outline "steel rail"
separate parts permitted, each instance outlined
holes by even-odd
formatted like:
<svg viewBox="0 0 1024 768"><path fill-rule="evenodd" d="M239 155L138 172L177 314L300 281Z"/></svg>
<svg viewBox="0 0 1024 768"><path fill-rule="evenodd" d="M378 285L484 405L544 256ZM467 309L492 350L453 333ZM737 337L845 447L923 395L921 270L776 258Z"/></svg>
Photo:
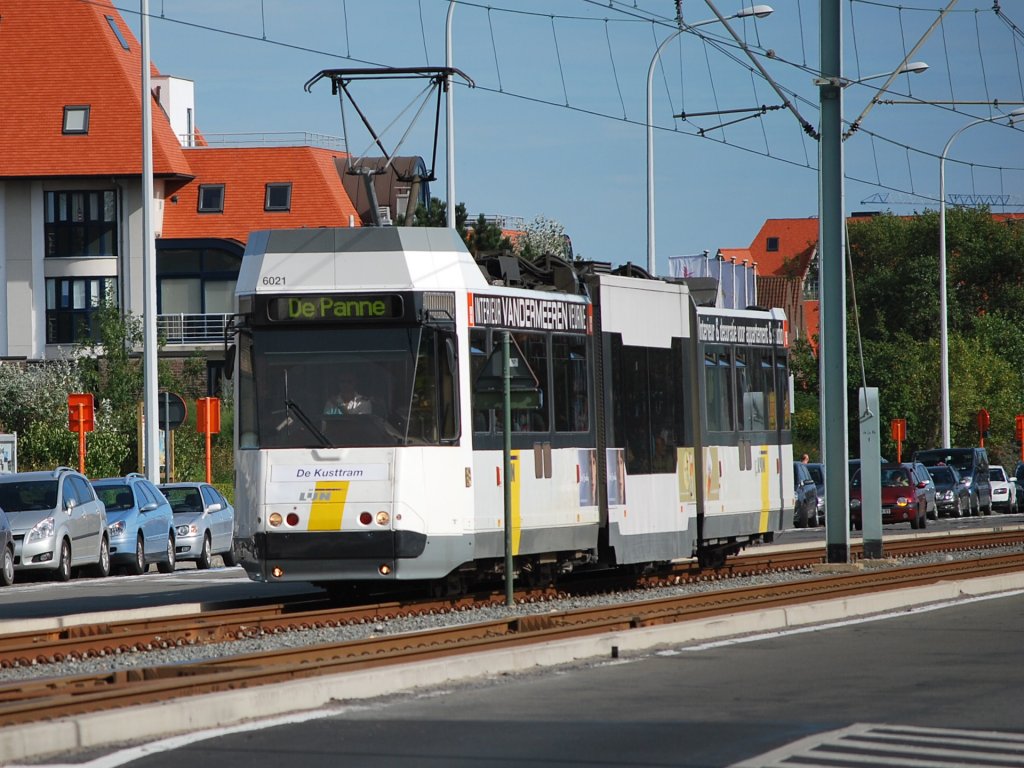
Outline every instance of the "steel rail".
<svg viewBox="0 0 1024 768"><path fill-rule="evenodd" d="M497 592L453 598L397 601L346 607L317 607L328 601L309 598L301 601L208 611L191 615L75 625L52 630L0 635L0 669L48 664L135 652L236 641L271 634L379 622L391 619L469 610L502 600ZM729 578L772 572L796 571L824 562L824 554L819 546L748 554L713 572L702 571L689 561L677 564L667 572L648 575L637 580L641 586L653 587L709 580L727 582ZM1005 531L986 531L981 533L907 538L886 544L892 558L927 552L1000 547L1024 543L1024 528ZM599 580L584 580L564 587L567 592L597 592L631 587L619 577ZM518 602L543 602L559 596L553 589L517 591ZM854 549L855 560L862 555Z"/></svg>
<svg viewBox="0 0 1024 768"><path fill-rule="evenodd" d="M632 629L793 605L812 601L926 585L953 578L973 578L1024 570L1024 551L1008 555L818 577L796 582L732 589L549 614L540 614L340 643L205 660L190 664L125 670L102 675L75 676L0 686L0 727L189 696L418 661L518 645L529 645L600 633L628 631Z"/></svg>

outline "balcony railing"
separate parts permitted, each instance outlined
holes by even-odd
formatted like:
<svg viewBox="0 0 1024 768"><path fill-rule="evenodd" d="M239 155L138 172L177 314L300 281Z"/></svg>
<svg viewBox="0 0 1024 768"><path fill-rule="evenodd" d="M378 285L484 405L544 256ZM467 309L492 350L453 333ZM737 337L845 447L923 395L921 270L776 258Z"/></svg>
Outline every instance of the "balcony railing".
<svg viewBox="0 0 1024 768"><path fill-rule="evenodd" d="M231 314L181 314L160 314L157 319L157 330L158 336L164 339L167 345L185 345L223 343L225 326Z"/></svg>
<svg viewBox="0 0 1024 768"><path fill-rule="evenodd" d="M215 133L198 135L180 134L178 138L184 148L241 148L264 147L292 147L301 146L318 147L338 151L346 151L344 138L325 134L298 131L284 132Z"/></svg>

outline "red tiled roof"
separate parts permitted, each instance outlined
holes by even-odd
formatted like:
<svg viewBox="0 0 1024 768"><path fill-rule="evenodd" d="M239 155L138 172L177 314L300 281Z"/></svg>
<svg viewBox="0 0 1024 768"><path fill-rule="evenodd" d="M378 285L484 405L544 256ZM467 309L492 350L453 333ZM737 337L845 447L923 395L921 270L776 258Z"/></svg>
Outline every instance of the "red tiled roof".
<svg viewBox="0 0 1024 768"><path fill-rule="evenodd" d="M142 167L141 92L141 47L110 0L69 1L65 0L3 0L0 4L0 122L0 177L33 177L139 175ZM165 115L153 100L153 165L155 176L189 174L189 167ZM64 106L90 106L88 134L62 134ZM110 15L130 48L124 50L105 18Z"/></svg>
<svg viewBox="0 0 1024 768"><path fill-rule="evenodd" d="M819 220L815 218L804 218L800 219L767 219L749 248L750 255L756 263L759 275L779 275L788 274L803 275L819 237ZM778 238L778 250L768 251L768 238ZM795 273L788 270L795 269Z"/></svg>
<svg viewBox="0 0 1024 768"><path fill-rule="evenodd" d="M343 153L315 147L266 147L262 148L200 148L187 150L186 155L196 177L165 201L162 238L194 238L203 237L231 239L245 243L251 230L332 226L348 226L350 215L358 227L360 218L345 191L333 160ZM224 184L224 213L198 213L198 192L201 184ZM266 183L291 182L291 211L264 211Z"/></svg>

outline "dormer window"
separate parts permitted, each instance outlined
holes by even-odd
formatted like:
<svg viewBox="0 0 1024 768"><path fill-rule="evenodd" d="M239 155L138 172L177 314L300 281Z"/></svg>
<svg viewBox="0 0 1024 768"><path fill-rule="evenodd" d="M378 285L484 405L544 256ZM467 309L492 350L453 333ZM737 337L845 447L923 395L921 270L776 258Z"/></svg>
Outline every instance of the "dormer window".
<svg viewBox="0 0 1024 768"><path fill-rule="evenodd" d="M65 106L63 116L63 126L62 130L64 134L88 134L89 126L90 106L85 105L83 106Z"/></svg>
<svg viewBox="0 0 1024 768"><path fill-rule="evenodd" d="M766 250L769 252L779 252L779 237L768 237L766 243Z"/></svg>
<svg viewBox="0 0 1024 768"><path fill-rule="evenodd" d="M198 212L211 212L222 213L224 209L224 198L225 188L223 184L207 184L199 186Z"/></svg>
<svg viewBox="0 0 1024 768"><path fill-rule="evenodd" d="M289 182L280 182L276 183L267 183L265 197L265 211L290 211L290 204L292 184Z"/></svg>

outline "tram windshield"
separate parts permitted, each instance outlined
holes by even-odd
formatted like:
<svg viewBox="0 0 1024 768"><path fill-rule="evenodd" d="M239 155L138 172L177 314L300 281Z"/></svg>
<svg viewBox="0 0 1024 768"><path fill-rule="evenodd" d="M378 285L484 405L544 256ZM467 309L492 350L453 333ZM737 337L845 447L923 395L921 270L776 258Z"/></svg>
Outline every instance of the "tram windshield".
<svg viewBox="0 0 1024 768"><path fill-rule="evenodd" d="M255 328L239 336L239 448L310 448L449 444L458 440L455 340L453 333L428 326L407 327L337 328Z"/></svg>

